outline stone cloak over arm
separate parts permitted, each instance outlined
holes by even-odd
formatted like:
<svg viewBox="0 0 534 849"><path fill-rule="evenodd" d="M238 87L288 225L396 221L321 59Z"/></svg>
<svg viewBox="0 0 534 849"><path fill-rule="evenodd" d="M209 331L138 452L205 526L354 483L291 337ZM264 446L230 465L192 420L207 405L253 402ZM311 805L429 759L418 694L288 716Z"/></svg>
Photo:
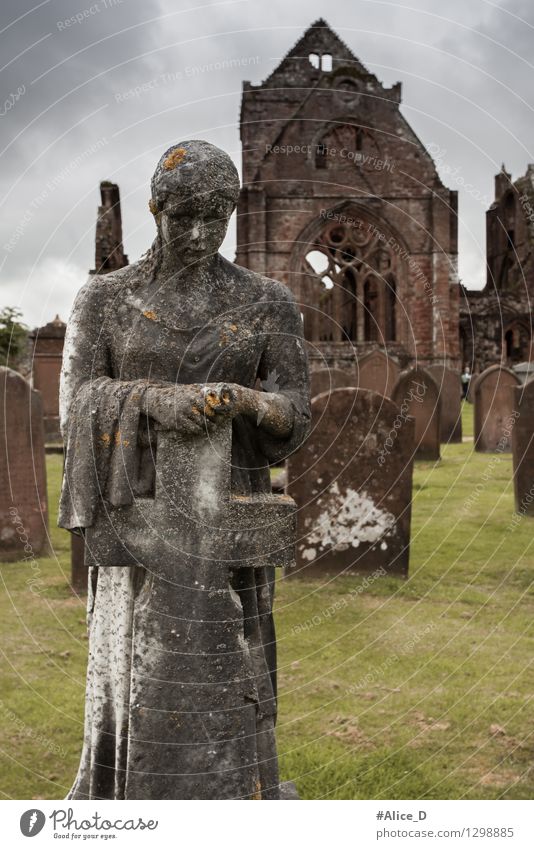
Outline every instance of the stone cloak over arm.
<svg viewBox="0 0 534 849"><path fill-rule="evenodd" d="M92 525L103 498L111 507L130 504L134 498L132 487L138 456L138 424L147 384L146 380L124 381L112 378L107 339L107 317L113 290L106 279L93 276L79 292L70 317L66 333L60 388L60 413L65 452L65 463L58 521L60 527L77 532Z"/></svg>
<svg viewBox="0 0 534 849"><path fill-rule="evenodd" d="M260 449L271 464L282 461L290 454L297 450L308 434L311 422L309 373L303 333L303 323L299 309L290 291L280 283L270 281L272 286L269 297L272 302L272 315L265 348L259 366L258 375L265 391L282 394L291 401L294 413L294 422L291 434L284 438L275 437L260 425L258 436Z"/></svg>

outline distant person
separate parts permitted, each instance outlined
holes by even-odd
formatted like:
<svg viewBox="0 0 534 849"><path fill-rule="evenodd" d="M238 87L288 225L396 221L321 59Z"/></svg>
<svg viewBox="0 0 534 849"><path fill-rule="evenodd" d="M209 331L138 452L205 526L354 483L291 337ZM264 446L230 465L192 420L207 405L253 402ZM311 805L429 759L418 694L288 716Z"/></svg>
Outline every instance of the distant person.
<svg viewBox="0 0 534 849"><path fill-rule="evenodd" d="M471 379L471 373L469 367L465 366L463 372L461 376L462 388L462 394L464 399L466 399Z"/></svg>

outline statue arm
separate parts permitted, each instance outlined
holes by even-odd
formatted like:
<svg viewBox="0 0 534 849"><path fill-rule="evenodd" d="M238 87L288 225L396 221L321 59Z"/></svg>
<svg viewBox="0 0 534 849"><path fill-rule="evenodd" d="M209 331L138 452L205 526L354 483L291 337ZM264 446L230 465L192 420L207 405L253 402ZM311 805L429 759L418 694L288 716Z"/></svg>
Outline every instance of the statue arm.
<svg viewBox="0 0 534 849"><path fill-rule="evenodd" d="M302 323L300 312L290 292L282 284L271 283L272 289L269 293L272 309L264 350L259 364L258 375L264 391L241 388L240 393L245 414L253 418L258 425L258 435L266 455L271 462L275 462L293 452L305 438L308 432L311 420L309 378Z"/></svg>
<svg viewBox="0 0 534 849"><path fill-rule="evenodd" d="M234 414L241 414L253 419L266 431L275 436L282 438L288 437L291 433L294 425L295 412L290 399L280 393L259 391L245 387L232 385L232 391L234 398Z"/></svg>
<svg viewBox="0 0 534 849"><path fill-rule="evenodd" d="M121 506L132 501L132 486L139 464L137 441L139 422L146 380L123 381L113 378L106 329L111 284L94 276L78 294L70 317L66 335L60 386L60 414L65 453L64 475L60 499L58 522L61 527L71 530L92 527L104 497L111 506Z"/></svg>

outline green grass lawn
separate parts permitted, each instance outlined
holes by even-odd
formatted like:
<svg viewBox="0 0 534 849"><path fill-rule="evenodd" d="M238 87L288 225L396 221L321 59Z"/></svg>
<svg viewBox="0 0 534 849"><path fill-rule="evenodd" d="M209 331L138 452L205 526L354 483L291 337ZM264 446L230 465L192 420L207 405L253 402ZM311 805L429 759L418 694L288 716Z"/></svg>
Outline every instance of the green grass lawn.
<svg viewBox="0 0 534 849"><path fill-rule="evenodd" d="M440 463L417 463L414 476L413 532L409 580L383 578L362 589L361 577L324 581L278 581L276 609L279 648L280 686L278 737L283 777L294 779L303 798L532 798L534 786L533 676L530 668L534 658L533 520L522 519L514 529L510 455L474 455L471 444L444 446ZM51 521L54 557L39 561L40 574L25 563L2 565L1 629L4 657L0 703L2 766L2 793L11 798L63 798L75 774L82 736L85 665L87 648L84 602L68 590L69 535L55 528L55 514ZM49 457L50 504L54 515L61 472L61 457ZM471 433L472 406L464 406L464 435ZM40 578L32 593L26 581Z"/></svg>
<svg viewBox="0 0 534 849"><path fill-rule="evenodd" d="M473 422L473 405L463 400L462 405L462 412L461 416L462 420L462 437L473 437L474 433Z"/></svg>

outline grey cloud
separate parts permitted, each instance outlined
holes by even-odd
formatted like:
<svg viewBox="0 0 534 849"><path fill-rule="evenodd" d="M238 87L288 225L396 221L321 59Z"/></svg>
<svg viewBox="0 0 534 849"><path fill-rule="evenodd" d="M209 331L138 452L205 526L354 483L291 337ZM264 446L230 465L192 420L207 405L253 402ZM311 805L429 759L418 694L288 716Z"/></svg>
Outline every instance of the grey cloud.
<svg viewBox="0 0 534 849"><path fill-rule="evenodd" d="M238 164L240 159L238 124L241 81L261 82L314 19L324 15L360 59L386 83L403 81L404 113L424 142L441 151L439 164L445 184L460 190L461 273L468 284L481 285L484 274L484 216L486 199L492 197L493 175L503 158L516 177L531 158L532 112L516 95L530 102L532 28L515 17L533 20L529 2L507 2L505 10L480 0L469 4L453 0L445 6L438 0L411 0L405 4L339 0L330 10L321 2L289 4L284 0L212 3L208 9L196 2L98 0L99 9L68 27L57 25L97 4L51 0L0 35L3 63L13 61L2 73L4 98L25 86L25 92L0 121L1 150L0 175L3 211L0 236L1 304L20 304L30 324L44 323L58 311L65 318L76 290L93 264L93 239L99 180L115 179L121 187L125 248L133 261L151 244L154 227L147 210L148 182L162 149L181 138L204 137L228 149ZM32 7L11 0L3 4L0 29ZM1 249L19 228L23 231L12 252ZM44 41L17 59L16 55L49 33ZM224 249L233 257L232 234Z"/></svg>

